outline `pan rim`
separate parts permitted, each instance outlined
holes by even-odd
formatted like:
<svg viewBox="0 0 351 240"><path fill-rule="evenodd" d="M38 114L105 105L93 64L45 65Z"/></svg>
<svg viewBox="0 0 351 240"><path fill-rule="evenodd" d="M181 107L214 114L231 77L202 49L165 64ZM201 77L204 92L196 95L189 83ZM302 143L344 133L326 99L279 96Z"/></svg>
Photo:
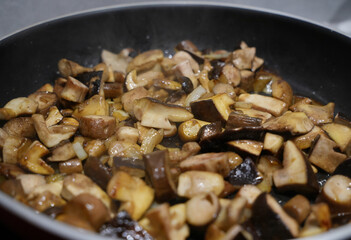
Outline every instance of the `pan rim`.
<svg viewBox="0 0 351 240"><path fill-rule="evenodd" d="M44 24L53 23L75 17L79 17L112 11L134 8L153 7L168 7L175 6L179 7L190 6L199 7L203 6L208 7L214 7L233 8L243 10L255 11L261 13L271 14L288 18L301 22L317 26L334 33L338 33L351 41L351 37L342 32L320 23L301 17L291 14L259 7L255 7L238 4L224 2L204 1L170 1L166 2L150 1L139 3L133 3L117 4L109 6L94 8L63 15L35 23L12 33L6 35L0 39L0 44L6 39L26 30L30 30L34 28L39 28ZM17 216L29 222L35 226L57 236L65 238L78 238L103 240L104 239L116 239L114 238L105 237L95 233L92 233L61 223L41 214L36 214L33 210L19 202L15 201L4 193L0 192L0 204L5 207ZM319 235L302 239L316 240L331 239L342 239L351 234L350 224L348 224L329 231L320 235Z"/></svg>

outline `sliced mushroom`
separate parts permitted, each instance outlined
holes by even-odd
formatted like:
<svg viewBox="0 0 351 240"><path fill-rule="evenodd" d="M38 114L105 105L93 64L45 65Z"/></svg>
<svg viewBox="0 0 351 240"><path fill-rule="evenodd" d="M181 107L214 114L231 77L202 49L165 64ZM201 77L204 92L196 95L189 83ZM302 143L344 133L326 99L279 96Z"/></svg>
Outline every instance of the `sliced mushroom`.
<svg viewBox="0 0 351 240"><path fill-rule="evenodd" d="M82 162L80 159L76 158L74 159L72 159L65 161L59 163L59 169L60 173L72 174L73 173L80 173L83 171L83 167Z"/></svg>
<svg viewBox="0 0 351 240"><path fill-rule="evenodd" d="M198 52L198 48L197 47L192 41L188 40L184 40L180 42L176 45L175 49L176 48L178 50L186 50L192 52Z"/></svg>
<svg viewBox="0 0 351 240"><path fill-rule="evenodd" d="M351 156L351 128L344 125L339 124L335 123L330 123L322 126L322 128L328 135L331 139L335 141L342 151L346 153L349 156Z"/></svg>
<svg viewBox="0 0 351 240"><path fill-rule="evenodd" d="M97 95L95 95L88 99L84 102L78 105L72 114L72 117L78 119L83 116L90 115L102 115L100 116L108 115L109 111L108 110L108 105L104 97Z"/></svg>
<svg viewBox="0 0 351 240"><path fill-rule="evenodd" d="M9 136L5 139L3 146L2 152L3 162L8 163L16 164L18 161L22 156L24 152L26 152L29 147L32 143L31 139L21 137Z"/></svg>
<svg viewBox="0 0 351 240"><path fill-rule="evenodd" d="M41 175L37 174L22 174L18 176L17 177L17 178L20 182L23 190L25 194L29 194L38 187L46 184L45 177Z"/></svg>
<svg viewBox="0 0 351 240"><path fill-rule="evenodd" d="M141 149L140 150L142 154L145 154L153 152L154 148L162 141L163 137L164 130L162 129L156 130L152 128L150 128L143 138L141 145Z"/></svg>
<svg viewBox="0 0 351 240"><path fill-rule="evenodd" d="M0 162L0 175L5 177L7 179L11 179L16 178L16 177L25 173L24 170L17 166L18 165L8 163Z"/></svg>
<svg viewBox="0 0 351 240"><path fill-rule="evenodd" d="M224 123L228 120L229 115L231 111L230 106L234 104L234 100L227 95L229 94L224 93L220 93L222 94L214 95L213 97L202 99L195 101L191 102L190 106L191 106L192 113L194 114L195 118L205 121L210 122L220 121Z"/></svg>
<svg viewBox="0 0 351 240"><path fill-rule="evenodd" d="M134 177L144 178L146 176L145 169L145 163L143 159L140 159L128 157L113 157L113 172L115 173L118 171L123 171Z"/></svg>
<svg viewBox="0 0 351 240"><path fill-rule="evenodd" d="M75 197L83 193L87 193L92 195L96 197L102 201L109 211L113 209L112 201L108 195L96 184L88 177L86 175L78 173L74 173L64 177L62 190L61 195L63 198L69 201Z"/></svg>
<svg viewBox="0 0 351 240"><path fill-rule="evenodd" d="M293 111L298 112L302 112L306 113L306 114L315 125L319 125L332 122L333 121L334 113L334 108L335 104L333 103L328 103L327 105L323 106L314 105L310 104L299 103L294 107Z"/></svg>
<svg viewBox="0 0 351 240"><path fill-rule="evenodd" d="M130 91L129 91L124 94L123 95L121 99L123 106L124 110L128 112L129 114L134 115L133 112L134 101L148 96L148 91L143 87L138 87L134 89Z"/></svg>
<svg viewBox="0 0 351 240"><path fill-rule="evenodd" d="M181 77L186 77L190 79L194 88L196 88L198 85L198 81L192 69L192 67L189 60L185 60L181 62L174 66L174 69L173 67L176 76L180 78Z"/></svg>
<svg viewBox="0 0 351 240"><path fill-rule="evenodd" d="M283 205L283 208L287 214L288 214L293 218L300 224L302 224L310 213L311 209L311 207L310 203L308 199L302 195L298 194L299 195L296 195Z"/></svg>
<svg viewBox="0 0 351 240"><path fill-rule="evenodd" d="M184 108L174 105L164 104L154 99L148 98L143 98L141 99L135 100L134 109L134 113L136 118L141 121L141 125L156 128L170 129L173 127L169 121L178 122L182 122L193 118L193 115Z"/></svg>
<svg viewBox="0 0 351 240"><path fill-rule="evenodd" d="M300 149L298 149L294 143L290 140L285 143L283 157L283 168L275 171L273 175L274 185L281 191L292 191L303 194L313 194L318 193L319 189L318 183L315 174L314 174L310 163L304 156Z"/></svg>
<svg viewBox="0 0 351 240"><path fill-rule="evenodd" d="M286 103L280 100L271 97L255 94L240 94L238 100L241 101L251 103L253 108L258 110L263 111L270 113L275 116L279 116L288 109Z"/></svg>
<svg viewBox="0 0 351 240"><path fill-rule="evenodd" d="M193 197L189 200L186 203L186 214L187 222L192 225L195 226L203 226L208 224L215 220L219 212L220 208L220 206L218 198L213 192L208 192L210 193L205 193L197 195Z"/></svg>
<svg viewBox="0 0 351 240"><path fill-rule="evenodd" d="M34 173L36 173L45 175L49 175L54 173L54 169L50 166L41 158L49 153L49 150L43 145L38 141L34 141L29 147L28 149L22 156L19 160L19 164L24 168Z"/></svg>
<svg viewBox="0 0 351 240"><path fill-rule="evenodd" d="M107 186L107 192L110 197L114 199L122 202L119 210L125 210L131 215L132 219L137 220L141 218L141 217L150 206L154 199L154 190L145 183L142 179L132 176L125 172L121 171L117 171L113 176L109 182ZM142 201L139 200L142 199Z"/></svg>
<svg viewBox="0 0 351 240"><path fill-rule="evenodd" d="M89 157L86 161L84 165L84 174L91 178L91 179L103 189L105 190L110 179L111 179L112 175L111 169L104 164L102 163L101 158L95 157Z"/></svg>
<svg viewBox="0 0 351 240"><path fill-rule="evenodd" d="M335 123L347 126L347 127L351 128L351 120L344 114L340 112L338 113L337 113L334 119L334 123Z"/></svg>
<svg viewBox="0 0 351 240"><path fill-rule="evenodd" d="M256 230L263 239L289 239L298 236L299 232L299 226L296 220L291 217L286 213L275 199L270 195L266 193L262 193L262 194L258 196L254 203L252 207L252 216L251 220Z"/></svg>
<svg viewBox="0 0 351 240"><path fill-rule="evenodd" d="M131 49L123 49L120 53L116 54L104 49L103 49L101 53L101 57L103 62L107 65L110 66L113 71L121 72L124 74L126 73L127 67L129 63L132 59L128 54L131 52Z"/></svg>
<svg viewBox="0 0 351 240"><path fill-rule="evenodd" d="M109 83L105 82L107 83L104 83L103 89L105 97L106 98L116 98L122 96L123 92L123 87L122 83L117 82Z"/></svg>
<svg viewBox="0 0 351 240"><path fill-rule="evenodd" d="M178 134L180 138L183 142L195 141L198 140L199 136L199 132L201 128L202 127L211 123L204 121L203 121L196 119L191 119L189 120L184 122L179 125L178 130Z"/></svg>
<svg viewBox="0 0 351 240"><path fill-rule="evenodd" d="M313 204L311 207L311 212L306 220L304 225L300 232L299 237L306 237L323 233L331 228L332 224L330 212L328 205L325 203L319 203L317 204Z"/></svg>
<svg viewBox="0 0 351 240"><path fill-rule="evenodd" d="M77 127L76 126L64 125L56 125L49 127L47 127L46 123L43 116L39 114L33 114L32 117L36 131L40 140L48 147L52 147L55 146L61 142L61 141L66 140L73 136L77 129Z"/></svg>
<svg viewBox="0 0 351 240"><path fill-rule="evenodd" d="M264 155L259 158L259 160L257 164L257 169L261 172L263 176L263 180L262 182L258 184L258 186L261 190L269 192L272 190L273 182L273 174L277 169L281 169L282 167L281 163L279 159L271 155Z"/></svg>
<svg viewBox="0 0 351 240"><path fill-rule="evenodd" d="M145 167L146 173L151 182L152 185L155 190L155 197L157 202L163 202L172 199L175 195L176 191L176 187L171 177L168 152L166 151L156 151L151 153L145 154L143 157L145 163Z"/></svg>
<svg viewBox="0 0 351 240"><path fill-rule="evenodd" d="M69 142L55 148L52 152L52 156L48 157L48 160L51 161L65 161L73 158L76 157L76 154L74 150L73 146L71 142Z"/></svg>
<svg viewBox="0 0 351 240"><path fill-rule="evenodd" d="M237 68L241 70L244 69L251 69L252 67L252 63L254 59L256 52L256 48L254 47L250 48L240 49L234 51L232 55L233 63Z"/></svg>
<svg viewBox="0 0 351 240"><path fill-rule="evenodd" d="M160 88L171 91L181 90L182 88L182 87L181 83L178 82L170 79L168 78L161 78L157 79L154 79L153 82L153 86L159 88Z"/></svg>
<svg viewBox="0 0 351 240"><path fill-rule="evenodd" d="M89 193L81 193L73 198L64 206L64 210L63 214L70 216L75 216L83 220L88 222L95 230L98 230L102 225L104 223L110 219L109 211L100 199Z"/></svg>
<svg viewBox="0 0 351 240"><path fill-rule="evenodd" d="M133 143L137 143L139 138L139 132L137 128L126 126L122 126L121 128L120 126L116 132L117 140L122 141L127 141Z"/></svg>
<svg viewBox="0 0 351 240"><path fill-rule="evenodd" d="M79 74L84 72L91 71L91 69L90 68L86 68L73 61L62 58L58 63L58 67L60 74L64 77L73 76L73 77Z"/></svg>
<svg viewBox="0 0 351 240"><path fill-rule="evenodd" d="M263 143L258 141L250 140L234 140L226 143L231 148L233 148L238 152L255 156L259 156L261 154L263 147Z"/></svg>
<svg viewBox="0 0 351 240"><path fill-rule="evenodd" d="M270 152L274 155L278 153L278 152L281 148L282 147L284 142L284 138L282 136L270 133L266 133L265 136L264 140L263 147L264 150L268 150Z"/></svg>
<svg viewBox="0 0 351 240"><path fill-rule="evenodd" d="M240 72L236 67L231 64L227 64L223 67L222 72L220 78L224 78L225 82L235 87L239 85L241 81L241 76Z"/></svg>
<svg viewBox="0 0 351 240"><path fill-rule="evenodd" d="M153 50L150 50L142 53L136 56L129 64L127 68L127 72L129 72L133 70L134 69L138 71L141 71L148 70L155 66L157 63L162 61L164 56L163 52L161 50L157 49Z"/></svg>
<svg viewBox="0 0 351 240"><path fill-rule="evenodd" d="M250 117L255 118L261 119L261 123L263 123L272 118L272 115L270 113L256 110L254 109L249 108L245 108L235 107L236 111L242 112L244 114Z"/></svg>
<svg viewBox="0 0 351 240"><path fill-rule="evenodd" d="M66 202L58 195L56 195L50 191L47 191L49 190L27 197L27 205L40 212L42 212L49 208L56 207L62 207Z"/></svg>
<svg viewBox="0 0 351 240"><path fill-rule="evenodd" d="M55 106L58 102L58 98L56 94L52 92L42 91L38 91L28 96L28 98L34 100L38 105L37 112L41 114L45 114L50 108L50 107Z"/></svg>
<svg viewBox="0 0 351 240"><path fill-rule="evenodd" d="M313 142L318 135L320 135L326 137L327 137L326 133L319 127L318 126L314 126L311 131L303 135L293 138L292 140L296 145L298 148L302 149L306 149L311 147Z"/></svg>
<svg viewBox="0 0 351 240"><path fill-rule="evenodd" d="M351 212L351 179L345 176L341 175L334 175L328 179L324 185L321 192L316 201L319 202L323 202L327 203L329 207L332 214L342 214Z"/></svg>
<svg viewBox="0 0 351 240"><path fill-rule="evenodd" d="M276 98L281 100L286 103L286 104L288 108L292 103L293 99L293 91L291 87L288 82L287 82L283 80L279 79L274 81L273 81L271 86L272 92L272 96Z"/></svg>
<svg viewBox="0 0 351 240"><path fill-rule="evenodd" d="M50 108L48 112L48 115L45 121L48 128L59 123L63 118L63 117L59 110L56 106L54 106Z"/></svg>
<svg viewBox="0 0 351 240"><path fill-rule="evenodd" d="M114 117L109 116L87 115L86 116L82 116L79 121L80 121L79 129L81 134L86 137L88 137L96 139L105 139L111 136L115 133L116 125L116 121Z"/></svg>
<svg viewBox="0 0 351 240"><path fill-rule="evenodd" d="M230 112L228 119L226 123L226 129L241 127L252 126L257 126L261 125L262 119L260 118L255 117L251 117L238 111L234 111Z"/></svg>
<svg viewBox="0 0 351 240"><path fill-rule="evenodd" d="M35 101L29 98L23 97L18 97L20 98L15 98L10 101L2 108L0 108L0 120L9 120L16 117L21 115L32 114L36 112L38 105Z"/></svg>
<svg viewBox="0 0 351 240"><path fill-rule="evenodd" d="M222 152L220 153L208 153L200 154L193 156L189 157L180 163L179 167L183 171L193 170L206 171L218 173L225 177L229 174L230 170L236 167L242 163L242 158L235 153L231 152Z"/></svg>
<svg viewBox="0 0 351 240"><path fill-rule="evenodd" d="M253 90L253 85L255 80L254 77L254 73L249 70L241 70L240 73L240 82L239 87L243 90L247 92L252 92Z"/></svg>
<svg viewBox="0 0 351 240"><path fill-rule="evenodd" d="M66 100L73 102L82 103L84 100L89 90L89 88L85 85L76 79L72 77L69 76L65 85L60 95L60 97Z"/></svg>
<svg viewBox="0 0 351 240"><path fill-rule="evenodd" d="M337 152L333 149L338 145L335 142L324 136L320 136L316 141L312 150L309 157L309 161L327 172L330 173L334 172L338 165L344 161L347 157L346 155L339 152Z"/></svg>
<svg viewBox="0 0 351 240"><path fill-rule="evenodd" d="M290 132L291 135L296 135L305 134L311 131L314 126L313 124L306 115L305 113L301 112L294 112L286 111L282 116L278 117L266 122L262 125L264 129L271 131L280 133L285 132Z"/></svg>
<svg viewBox="0 0 351 240"><path fill-rule="evenodd" d="M186 60L188 60L194 73L197 73L199 70L199 65L188 52L183 51L179 51L173 56L173 60L174 60L176 64L178 64Z"/></svg>
<svg viewBox="0 0 351 240"><path fill-rule="evenodd" d="M178 195L184 197L191 198L197 195L197 194L213 192L218 196L222 192L224 188L224 182L223 177L219 174L211 172L199 171L188 171L181 174L180 173L177 190Z"/></svg>

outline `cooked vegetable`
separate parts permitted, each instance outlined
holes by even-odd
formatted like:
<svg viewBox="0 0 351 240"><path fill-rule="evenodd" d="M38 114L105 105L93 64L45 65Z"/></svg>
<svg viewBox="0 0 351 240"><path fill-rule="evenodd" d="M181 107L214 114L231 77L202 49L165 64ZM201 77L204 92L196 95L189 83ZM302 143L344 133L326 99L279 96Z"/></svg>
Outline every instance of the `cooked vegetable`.
<svg viewBox="0 0 351 240"><path fill-rule="evenodd" d="M178 44L173 55L160 49L141 52L128 48L121 49L118 54L103 49L101 56L103 62L90 67L65 59L58 61L59 77L54 80L54 85L46 84L26 97L15 98L0 108L0 119L7 120L0 130L0 190L37 211L48 215L53 219L106 236L119 238L177 240L194 239L223 240L228 239L282 239L311 236L350 222L351 218L350 192L351 120L339 112L334 118L334 103L321 104L310 98L296 95L288 82L264 67L264 60L256 55L256 49L241 41L239 49L225 50L199 50L192 41L186 40Z"/></svg>

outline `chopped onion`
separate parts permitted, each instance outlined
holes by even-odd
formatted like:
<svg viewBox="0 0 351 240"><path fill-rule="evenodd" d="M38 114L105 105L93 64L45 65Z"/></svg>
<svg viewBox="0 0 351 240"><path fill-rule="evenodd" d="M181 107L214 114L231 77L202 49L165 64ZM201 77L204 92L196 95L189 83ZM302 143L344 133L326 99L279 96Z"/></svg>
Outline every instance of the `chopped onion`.
<svg viewBox="0 0 351 240"><path fill-rule="evenodd" d="M206 89L200 85L192 91L187 97L185 101L185 105L186 107L190 106L190 103L199 99L202 95L206 93Z"/></svg>

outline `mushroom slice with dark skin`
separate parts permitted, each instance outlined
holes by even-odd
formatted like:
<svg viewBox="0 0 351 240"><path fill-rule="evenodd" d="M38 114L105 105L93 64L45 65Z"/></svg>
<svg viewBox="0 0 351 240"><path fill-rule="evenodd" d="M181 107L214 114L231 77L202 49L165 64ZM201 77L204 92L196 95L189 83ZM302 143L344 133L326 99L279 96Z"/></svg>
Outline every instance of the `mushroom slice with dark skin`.
<svg viewBox="0 0 351 240"><path fill-rule="evenodd" d="M313 147L309 157L309 161L320 168L329 173L332 173L336 169L338 165L342 163L347 157L346 155L341 153L334 150L337 146L335 142L324 136L319 135L319 137L314 141L316 141Z"/></svg>
<svg viewBox="0 0 351 240"><path fill-rule="evenodd" d="M58 98L56 94L52 92L38 91L28 96L28 97L36 102L37 102L38 106L37 112L41 114L45 114L51 108L49 107L55 106L58 102Z"/></svg>
<svg viewBox="0 0 351 240"><path fill-rule="evenodd" d="M250 140L243 140L239 139L241 140L236 140L230 141L226 143L229 147L230 148L234 148L234 152L235 151L245 154L243 155L249 155L258 156L261 154L263 147L263 143L258 141Z"/></svg>
<svg viewBox="0 0 351 240"><path fill-rule="evenodd" d="M93 69L84 67L75 62L62 58L58 63L58 69L60 73L63 77L73 76L73 77L81 73L90 71Z"/></svg>
<svg viewBox="0 0 351 240"><path fill-rule="evenodd" d="M233 63L237 68L241 70L246 69L251 69L252 65L256 52L256 48L254 47L250 48L240 49L234 51L232 55Z"/></svg>
<svg viewBox="0 0 351 240"><path fill-rule="evenodd" d="M248 184L250 184L255 185L259 183L263 180L263 176L262 175L251 158L247 157L242 163L235 168L231 170L225 179L231 184L235 186L242 186Z"/></svg>
<svg viewBox="0 0 351 240"><path fill-rule="evenodd" d="M157 151L142 155L145 163L145 168L147 176L155 190L155 197L157 202L162 202L167 201L175 197L176 189L175 183L173 182L170 170L169 161L168 151L165 150L161 151Z"/></svg>
<svg viewBox="0 0 351 240"><path fill-rule="evenodd" d="M240 82L239 87L243 90L247 92L252 92L253 90L253 85L255 80L254 77L254 73L249 70L241 70L240 73Z"/></svg>
<svg viewBox="0 0 351 240"><path fill-rule="evenodd" d="M122 95L123 93L123 84L118 82L109 83L105 82L103 87L105 98L116 98Z"/></svg>
<svg viewBox="0 0 351 240"><path fill-rule="evenodd" d="M86 161L84 165L84 173L103 189L105 190L109 181L112 177L112 173L111 169L104 164L102 162L100 158L96 157L89 157Z"/></svg>
<svg viewBox="0 0 351 240"><path fill-rule="evenodd" d="M123 94L123 95L121 98L124 110L133 116L134 116L133 110L134 102L135 100L143 98L148 96L148 91L143 87L138 87L134 89Z"/></svg>
<svg viewBox="0 0 351 240"><path fill-rule="evenodd" d="M334 123L335 123L347 126L347 127L351 128L351 120L344 114L340 112L338 113L337 113L334 119Z"/></svg>
<svg viewBox="0 0 351 240"><path fill-rule="evenodd" d="M292 104L293 98L293 91L289 83L283 80L279 79L272 82L271 88L272 90L272 96L276 98L281 100L287 104L287 108L288 107Z"/></svg>
<svg viewBox="0 0 351 240"><path fill-rule="evenodd" d="M50 161L65 161L73 158L76 157L76 154L74 150L73 145L71 142L69 142L62 145L58 146L52 150L52 156L51 156L47 159Z"/></svg>
<svg viewBox="0 0 351 240"><path fill-rule="evenodd" d="M268 151L275 155L277 154L283 145L284 143L284 139L282 136L275 134L270 133L266 133L265 136L263 144L263 149Z"/></svg>
<svg viewBox="0 0 351 240"><path fill-rule="evenodd" d="M220 210L220 206L218 197L214 194L214 193L210 192L208 193L200 194L193 197L189 200L186 203L186 212L187 222L192 225L197 227L206 225L210 223L215 220Z"/></svg>
<svg viewBox="0 0 351 240"><path fill-rule="evenodd" d="M242 158L237 154L233 152L222 152L218 153L204 153L189 157L180 163L179 167L182 171L195 170L200 170L214 172L218 173L225 177L229 174L230 170L236 167L242 163Z"/></svg>
<svg viewBox="0 0 351 240"><path fill-rule="evenodd" d="M84 101L87 94L89 90L89 88L85 85L76 79L72 77L69 76L65 85L60 94L60 97L64 99L72 102L81 103Z"/></svg>
<svg viewBox="0 0 351 240"><path fill-rule="evenodd" d="M347 126L335 123L330 123L322 126L322 128L328 135L331 139L335 141L338 146L339 146L341 151L346 153L349 156L351 156L351 127L347 127Z"/></svg>
<svg viewBox="0 0 351 240"><path fill-rule="evenodd" d="M293 138L292 140L296 145L298 148L303 149L307 149L311 147L313 142L314 142L315 138L319 135L326 137L327 137L326 133L320 127L316 126L314 126L312 130L309 132L303 135L298 136Z"/></svg>
<svg viewBox="0 0 351 240"><path fill-rule="evenodd" d="M324 106L312 105L314 104L297 103L292 111L297 112L304 112L315 125L319 125L329 123L333 121L334 113L334 108L335 104L333 103L328 103L328 104Z"/></svg>
<svg viewBox="0 0 351 240"><path fill-rule="evenodd" d="M241 101L251 103L253 108L258 110L268 112L277 117L287 110L287 104L284 102L275 98L261 95L257 94L240 94L238 100Z"/></svg>
<svg viewBox="0 0 351 240"><path fill-rule="evenodd" d="M259 236L263 239L288 239L293 238L298 236L299 232L299 226L295 219L289 216L272 196L267 193L261 193L256 199L252 207L252 216L251 221L253 225Z"/></svg>
<svg viewBox="0 0 351 240"><path fill-rule="evenodd" d="M59 163L59 169L60 173L70 174L73 173L80 173L84 170L83 169L82 161L77 158L73 159L72 159L65 161Z"/></svg>
<svg viewBox="0 0 351 240"><path fill-rule="evenodd" d="M283 205L283 209L301 225L310 213L311 209L310 201L305 197L303 195L297 194L299 195L296 195Z"/></svg>
<svg viewBox="0 0 351 240"><path fill-rule="evenodd" d="M191 119L189 120L184 122L179 125L178 130L178 134L180 138L183 142L195 141L198 140L199 136L199 132L202 127L206 125L210 124L210 122L208 122L196 119Z"/></svg>
<svg viewBox="0 0 351 240"><path fill-rule="evenodd" d="M324 232L328 230L332 227L332 223L330 211L328 205L325 203L316 203L318 204L313 204L311 207L311 212L305 222L303 227L300 232L299 237L305 237L312 236L323 233Z"/></svg>
<svg viewBox="0 0 351 240"><path fill-rule="evenodd" d="M295 144L291 141L287 141L284 146L283 161L283 168L276 170L273 174L273 179L275 185L279 191L291 191L303 194L314 194L318 193L319 189L318 183L315 174L314 174L310 163L304 156L300 149L297 148Z"/></svg>
<svg viewBox="0 0 351 240"><path fill-rule="evenodd" d="M15 98L10 101L2 108L0 108L0 120L9 120L16 117L22 115L33 114L37 111L38 103L33 100L29 98L23 97L18 97L20 98Z"/></svg>
<svg viewBox="0 0 351 240"><path fill-rule="evenodd" d="M351 212L351 178L341 175L334 175L328 179L324 185L320 194L317 198L316 202L323 202L327 203L329 207L332 214L343 214Z"/></svg>
<svg viewBox="0 0 351 240"><path fill-rule="evenodd" d="M5 178L10 179L16 178L16 177L25 173L23 169L14 164L8 163L0 162L0 176L4 176Z"/></svg>
<svg viewBox="0 0 351 240"><path fill-rule="evenodd" d="M257 126L261 125L262 121L262 119L254 117L251 117L238 111L234 111L230 112L228 119L226 123L226 129L241 127L252 126Z"/></svg>
<svg viewBox="0 0 351 240"><path fill-rule="evenodd" d="M199 51L197 47L194 43L189 40L184 40L180 42L176 45L175 49L180 51L182 50L186 50L192 52L197 52Z"/></svg>
<svg viewBox="0 0 351 240"><path fill-rule="evenodd" d="M193 118L193 114L188 111L184 108L174 105L165 104L154 99L150 98L142 98L134 101L134 106L133 111L137 119L141 121L141 125L143 126L157 128L170 129L173 127L169 121L176 122L182 122Z"/></svg>
<svg viewBox="0 0 351 240"><path fill-rule="evenodd" d="M163 52L159 49L154 49L156 50L151 50L141 53L131 60L126 70L126 72L130 72L134 69L137 71L143 71L148 70L155 66L158 63L162 61L164 56Z"/></svg>
<svg viewBox="0 0 351 240"><path fill-rule="evenodd" d="M125 238L125 236L131 237L133 239L148 240L152 240L153 238L146 230L141 227L137 221L134 221L126 211L121 211L117 213L117 214L114 218L107 222L102 225L99 230L99 234L109 237Z"/></svg>
<svg viewBox="0 0 351 240"><path fill-rule="evenodd" d="M80 132L83 136L92 138L97 139L105 139L111 136L115 133L116 127L116 120L114 117L110 116L88 115L80 118L79 121L80 122L79 127Z"/></svg>
<svg viewBox="0 0 351 240"><path fill-rule="evenodd" d="M235 87L239 85L241 81L241 77L240 72L236 67L231 64L226 64L222 69L221 76L220 74L220 79L224 79L226 83L227 83Z"/></svg>
<svg viewBox="0 0 351 240"><path fill-rule="evenodd" d="M261 123L263 123L272 118L272 114L271 114L267 112L257 110L250 108L235 107L236 111L241 112L246 115L250 117L257 118L261 119Z"/></svg>
<svg viewBox="0 0 351 240"><path fill-rule="evenodd" d="M145 173L145 163L143 159L134 158L128 157L113 157L113 172L115 173L118 171L122 171L126 172L132 176L138 177L140 178L144 178L146 174ZM91 174L94 174L93 170Z"/></svg>
<svg viewBox="0 0 351 240"><path fill-rule="evenodd" d="M314 126L314 125L311 120L307 117L305 113L301 112L293 112L287 111L281 116L268 121L263 124L263 128L269 131L277 132L279 133L290 132L291 135L296 135L305 134L311 131Z"/></svg>

